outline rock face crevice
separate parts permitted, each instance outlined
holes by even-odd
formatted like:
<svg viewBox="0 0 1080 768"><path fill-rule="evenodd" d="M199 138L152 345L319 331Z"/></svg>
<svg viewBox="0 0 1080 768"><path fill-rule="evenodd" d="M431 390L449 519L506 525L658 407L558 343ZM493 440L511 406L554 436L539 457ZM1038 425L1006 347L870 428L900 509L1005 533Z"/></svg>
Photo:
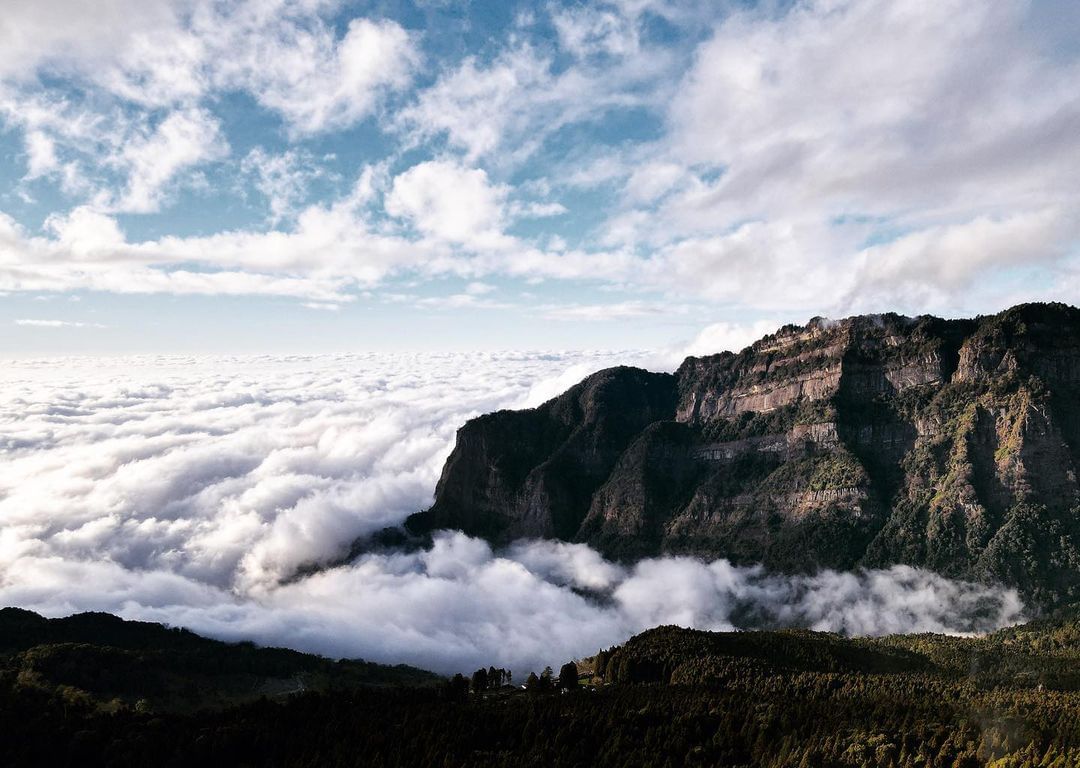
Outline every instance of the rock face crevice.
<svg viewBox="0 0 1080 768"><path fill-rule="evenodd" d="M1080 597L1080 310L1063 305L1029 304L970 321L880 314L785 327L740 352L688 358L673 376L622 367L598 373L535 410L489 414L463 426L438 486L434 506L407 521L413 533L453 527L500 544L518 537L548 537L589 543L611 557L633 558L664 553L687 553L796 571L908 563L954 576L1018 586L1029 599L1047 607Z"/></svg>

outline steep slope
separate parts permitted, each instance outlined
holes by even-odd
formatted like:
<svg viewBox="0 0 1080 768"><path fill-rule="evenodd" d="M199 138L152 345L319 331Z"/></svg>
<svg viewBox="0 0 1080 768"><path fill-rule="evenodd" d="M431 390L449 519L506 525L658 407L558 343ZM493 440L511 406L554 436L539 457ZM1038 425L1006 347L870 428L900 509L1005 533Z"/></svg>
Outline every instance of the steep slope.
<svg viewBox="0 0 1080 768"><path fill-rule="evenodd" d="M595 373L560 396L533 410L497 412L472 420L459 430L455 448L448 460L437 487L435 504L427 511L411 516L407 525L416 532L447 527L501 541L527 536L573 538L587 513L593 495L631 441L651 423L675 416L675 377L628 367L619 367Z"/></svg>
<svg viewBox="0 0 1080 768"><path fill-rule="evenodd" d="M1080 453L1080 310L1063 305L1029 304L970 321L880 314L785 327L740 352L687 359L673 377L624 367L601 372L533 411L493 413L464 425L440 481L433 508L410 519L413 532L456 527L499 543L522 535L588 542L610 556L636 557L670 551L715 556L795 571L904 563L925 566L951 576L1016 584L1029 598L1048 606L1080 598L1080 495L1076 473Z"/></svg>

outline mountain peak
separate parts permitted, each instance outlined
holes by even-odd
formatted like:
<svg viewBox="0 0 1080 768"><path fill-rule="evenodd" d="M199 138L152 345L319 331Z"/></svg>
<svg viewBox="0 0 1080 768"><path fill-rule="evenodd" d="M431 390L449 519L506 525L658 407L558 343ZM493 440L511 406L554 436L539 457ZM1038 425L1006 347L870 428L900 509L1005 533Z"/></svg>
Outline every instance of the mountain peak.
<svg viewBox="0 0 1080 768"><path fill-rule="evenodd" d="M1080 536L1078 470L1080 463L1080 310L1063 304L1022 304L991 316L961 319L879 313L785 326L739 352L687 358L673 376L623 367L600 371L537 409L489 414L463 426L438 486L434 505L407 522L413 532L455 527L499 543L525 536L587 542L613 558L678 552L764 564L787 571L907 564L928 567L949 576L1015 585L1030 599L1047 606L1080 596Z"/></svg>

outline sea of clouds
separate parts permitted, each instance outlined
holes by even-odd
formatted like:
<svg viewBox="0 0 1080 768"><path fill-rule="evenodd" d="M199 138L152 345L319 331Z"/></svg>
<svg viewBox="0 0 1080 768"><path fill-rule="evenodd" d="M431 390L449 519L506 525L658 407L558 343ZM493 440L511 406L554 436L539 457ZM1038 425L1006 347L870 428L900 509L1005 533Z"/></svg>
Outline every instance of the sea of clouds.
<svg viewBox="0 0 1080 768"><path fill-rule="evenodd" d="M853 634L984 631L1022 620L1024 608L1015 592L956 582L913 568L793 577L688 558L656 558L628 566L609 562L585 545L524 540L502 550L455 532L440 532L429 550L370 551L342 564L352 543L428 505L458 425L485 411L539 404L592 371L617 363L656 360L637 353L481 353L210 358L163 357L8 361L0 381L0 605L16 605L54 617L88 609L180 625L217 638L246 639L330 655L415 664L446 673L492 664L523 672L592 653L663 622L702 628L796 625Z"/></svg>

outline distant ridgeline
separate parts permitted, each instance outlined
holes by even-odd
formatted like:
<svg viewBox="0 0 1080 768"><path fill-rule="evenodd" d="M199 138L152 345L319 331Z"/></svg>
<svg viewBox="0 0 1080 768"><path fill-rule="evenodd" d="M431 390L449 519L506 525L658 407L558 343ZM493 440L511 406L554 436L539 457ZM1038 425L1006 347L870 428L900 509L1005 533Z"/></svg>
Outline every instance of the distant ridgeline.
<svg viewBox="0 0 1080 768"><path fill-rule="evenodd" d="M623 367L600 371L535 410L497 412L471 420L460 429L429 509L411 516L406 526L414 535L450 527L500 543L521 537L543 537L588 543L610 557L625 559L665 553L686 553L791 571L905 564L926 567L947 576L1018 587L1028 601L1048 609L1080 598L1080 310L1060 304L1027 304L972 321L878 314L785 327L740 352L688 358L673 375Z"/></svg>
<svg viewBox="0 0 1080 768"><path fill-rule="evenodd" d="M47 694L58 693L68 702L111 711L137 706L148 711L190 711L306 691L347 690L370 685L431 685L441 680L438 675L404 665L387 666L361 661L339 661L279 648L260 648L249 642L229 643L204 638L189 631L153 623L126 621L106 613L86 613L50 620L32 612L13 608L0 608L0 680Z"/></svg>

